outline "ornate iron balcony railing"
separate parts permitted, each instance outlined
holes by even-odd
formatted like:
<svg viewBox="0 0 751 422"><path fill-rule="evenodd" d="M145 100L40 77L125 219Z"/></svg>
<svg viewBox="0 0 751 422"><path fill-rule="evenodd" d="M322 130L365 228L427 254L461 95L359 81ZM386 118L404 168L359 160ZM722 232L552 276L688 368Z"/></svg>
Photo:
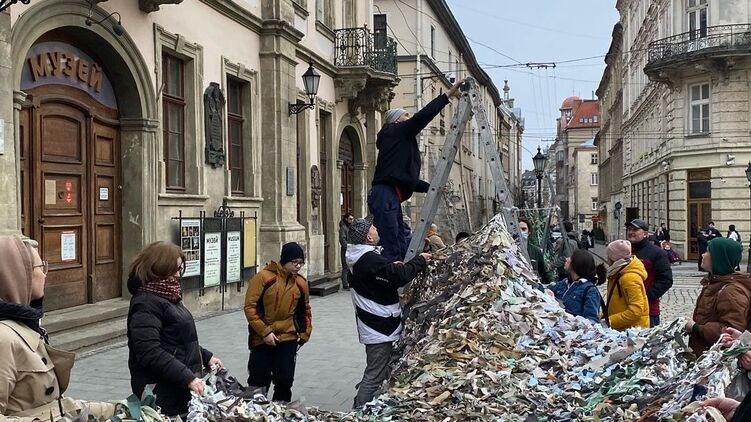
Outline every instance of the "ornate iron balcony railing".
<svg viewBox="0 0 751 422"><path fill-rule="evenodd" d="M732 25L722 25L703 28L655 41L649 44L648 53L648 66L657 65L664 61L678 60L700 52L701 54L719 52L747 51L751 53L751 24L736 24Z"/></svg>
<svg viewBox="0 0 751 422"><path fill-rule="evenodd" d="M396 43L392 38L379 34L375 35L365 28L348 28L336 30L335 59L335 65L342 67L357 67L366 66L378 71L396 74Z"/></svg>

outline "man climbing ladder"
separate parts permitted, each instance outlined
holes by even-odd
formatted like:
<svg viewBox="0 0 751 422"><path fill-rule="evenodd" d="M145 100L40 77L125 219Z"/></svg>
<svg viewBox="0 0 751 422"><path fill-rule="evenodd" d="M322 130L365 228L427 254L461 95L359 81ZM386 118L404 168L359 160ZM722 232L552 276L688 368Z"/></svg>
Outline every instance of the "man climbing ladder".
<svg viewBox="0 0 751 422"><path fill-rule="evenodd" d="M411 117L404 109L393 109L386 111L385 124L377 136L378 157L371 191L368 198L368 206L373 218L373 223L381 236L382 255L393 261L403 261L408 248L407 235L410 230L403 221L401 203L409 199L414 192L427 192L430 184L420 179L421 159L416 137L449 102L451 97L457 96L460 87L464 80L460 80L445 94L440 95Z"/></svg>

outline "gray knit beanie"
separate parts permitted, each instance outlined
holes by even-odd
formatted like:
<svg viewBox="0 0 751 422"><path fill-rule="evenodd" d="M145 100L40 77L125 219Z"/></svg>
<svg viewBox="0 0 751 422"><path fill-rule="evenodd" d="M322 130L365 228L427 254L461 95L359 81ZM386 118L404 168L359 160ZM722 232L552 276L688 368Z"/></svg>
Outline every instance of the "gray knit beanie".
<svg viewBox="0 0 751 422"><path fill-rule="evenodd" d="M396 109L391 109L386 112L385 118L386 120L386 124L390 124L396 122L399 117L406 113L406 110L402 108L394 108Z"/></svg>

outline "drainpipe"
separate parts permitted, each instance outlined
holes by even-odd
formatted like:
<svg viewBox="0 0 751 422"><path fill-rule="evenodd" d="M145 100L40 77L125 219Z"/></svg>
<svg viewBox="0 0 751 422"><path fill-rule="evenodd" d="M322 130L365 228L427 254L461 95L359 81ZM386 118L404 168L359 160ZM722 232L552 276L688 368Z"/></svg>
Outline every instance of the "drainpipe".
<svg viewBox="0 0 751 422"><path fill-rule="evenodd" d="M424 52L421 50L422 40L422 32L423 0L417 0L416 24L417 32L416 30L417 38L415 41L416 57L415 75L416 93L415 104L416 108L416 112L422 109L422 101L423 91L422 80L420 75L421 71L421 56ZM418 149L427 160L428 156L424 143L424 136L421 131L418 137ZM407 214L412 218L411 212L412 210L412 197L407 202Z"/></svg>

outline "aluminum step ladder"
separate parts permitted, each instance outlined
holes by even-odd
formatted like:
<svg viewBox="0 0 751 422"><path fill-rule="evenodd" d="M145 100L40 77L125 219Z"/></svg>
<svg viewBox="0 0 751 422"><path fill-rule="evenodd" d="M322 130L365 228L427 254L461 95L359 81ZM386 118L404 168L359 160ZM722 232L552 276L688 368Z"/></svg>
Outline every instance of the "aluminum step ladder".
<svg viewBox="0 0 751 422"><path fill-rule="evenodd" d="M495 195L501 206L501 210L509 231L515 238L519 239L518 210L513 204L513 199L504 176L503 166L496 146L496 142L487 119L487 115L482 103L482 99L477 90L477 82L472 78L467 78L460 90L461 94L459 103L437 162L423 206L409 245L405 260L408 261L423 251L423 247L430 223L435 215L440 199L442 187L447 183L450 171L457 153L461 147L461 140L467 124L474 114L477 122L480 139L484 147L488 162L495 185ZM526 244L526 240L521 239L520 250L528 260Z"/></svg>

